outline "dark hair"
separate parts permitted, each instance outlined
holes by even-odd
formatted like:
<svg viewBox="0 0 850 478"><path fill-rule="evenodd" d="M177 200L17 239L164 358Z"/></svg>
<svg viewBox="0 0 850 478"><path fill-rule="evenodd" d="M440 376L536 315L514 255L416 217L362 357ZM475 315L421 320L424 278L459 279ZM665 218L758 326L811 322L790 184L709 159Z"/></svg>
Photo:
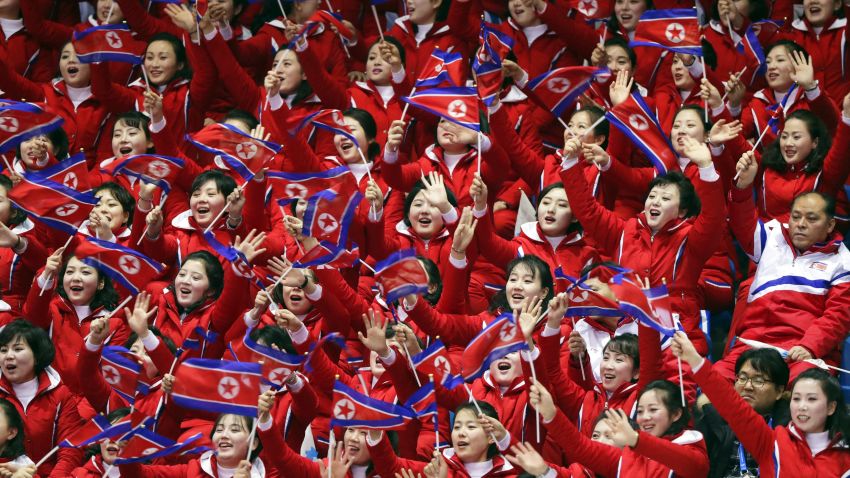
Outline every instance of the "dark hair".
<svg viewBox="0 0 850 478"><path fill-rule="evenodd" d="M149 326L149 331L161 340L173 355L177 355L177 348L173 340L161 332L158 327L154 326ZM132 332L123 346L128 349L132 347L133 345L139 338L138 334Z"/></svg>
<svg viewBox="0 0 850 478"><path fill-rule="evenodd" d="M24 222L27 218L26 212L16 206L10 202L10 217L7 226L11 229ZM0 185L7 193L11 191L14 185L11 179L7 176L0 174Z"/></svg>
<svg viewBox="0 0 850 478"><path fill-rule="evenodd" d="M174 77L168 82L178 79L190 79L192 76L191 66L188 60L186 49L180 39L169 33L161 32L155 34L149 38L145 52L145 56L150 45L157 41L163 41L168 43L172 46L175 56L177 65L184 65L176 71Z"/></svg>
<svg viewBox="0 0 850 478"><path fill-rule="evenodd" d="M113 424L130 414L131 409L127 407L119 408L112 411L105 416L106 420L110 423ZM93 456L101 455L100 442L96 442L95 444L91 445L86 448L86 457L87 459Z"/></svg>
<svg viewBox="0 0 850 478"><path fill-rule="evenodd" d="M112 309L117 305L120 298L118 293L115 289L109 276L99 268L85 263L79 258L74 255L63 261L62 266L57 276L58 278L56 286L56 291L59 296L66 300L68 299L67 293L64 289L63 281L69 261L72 257L76 258L86 266L94 268L97 272L98 278L98 282L103 284L99 290L96 290L91 300L88 305L93 310L102 307L106 309Z"/></svg>
<svg viewBox="0 0 850 478"><path fill-rule="evenodd" d="M259 123L256 117L250 113L244 110L240 109L232 109L223 117L223 123L229 120L240 121L246 124L250 130L254 129Z"/></svg>
<svg viewBox="0 0 850 478"><path fill-rule="evenodd" d="M416 182L406 196L404 202L403 210L404 212L403 221L406 226L411 227L412 225L408 217L411 206L417 194L425 188L424 182L420 180ZM458 204L455 196L449 187L445 185L448 201L452 206L457 207Z"/></svg>
<svg viewBox="0 0 850 478"><path fill-rule="evenodd" d="M309 79L302 79L294 93L292 104L295 105L299 104L304 100L313 95L314 91L309 83ZM289 50L293 51L295 58L300 64L300 60L295 50L286 45L276 51L274 57L282 51ZM287 5L290 5L290 2L283 2Z"/></svg>
<svg viewBox="0 0 850 478"><path fill-rule="evenodd" d="M219 260L211 253L205 250L199 250L188 255L182 263L184 265L191 260L196 260L202 263L209 283L209 287L207 295L196 303L184 308L177 303L179 313L189 313L201 306L209 299L217 299L220 295L222 291L224 283L224 270ZM174 280L169 287L176 296L174 288Z"/></svg>
<svg viewBox="0 0 850 478"><path fill-rule="evenodd" d="M605 115L605 111L598 107L593 105L589 105L578 109L575 111L574 115L580 113L587 113L592 124L596 122ZM607 149L610 131L610 125L608 121L599 122L593 129L592 132L595 136L604 136L605 139L600 146L603 149Z"/></svg>
<svg viewBox="0 0 850 478"><path fill-rule="evenodd" d="M565 190L564 186L562 182L557 182L548 185L542 189L537 199L537 204L535 209L539 209L540 205L545 197L554 190L559 189ZM582 231L582 226L573 215L573 219L568 225L566 230L566 234L570 234L574 232Z"/></svg>
<svg viewBox="0 0 850 478"><path fill-rule="evenodd" d="M53 148L53 155L59 162L67 158L69 154L69 140L67 135L63 128L58 128L48 133L43 134L51 144ZM16 148L16 155L19 159L21 156L21 145L19 144ZM37 135L33 137L42 136L43 135ZM26 140L32 139L32 138L32 137Z"/></svg>
<svg viewBox="0 0 850 478"><path fill-rule="evenodd" d="M657 186L675 185L678 189L680 196L679 210L686 210L685 218L697 216L701 210L701 202L690 180L678 171L672 171L665 174L657 176L650 182L645 199L648 197L653 188Z"/></svg>
<svg viewBox="0 0 850 478"><path fill-rule="evenodd" d="M624 49L631 63L632 71L637 67L637 56L635 51L629 45L628 40L620 36L616 35L604 41L604 47L615 46ZM612 13L613 22L617 22L615 15ZM617 29L611 31L620 31L618 26ZM647 0L647 3L651 3L651 0ZM614 29L610 25L608 29ZM611 25L610 19L608 24ZM608 124L607 121L602 123Z"/></svg>
<svg viewBox="0 0 850 478"><path fill-rule="evenodd" d="M705 135L708 135L713 127L711 120L706 120L705 111L703 107L699 105L695 104L689 104L681 107L676 113L674 117L674 121L677 116L681 113L685 111L693 111L698 117L700 122L703 126Z"/></svg>
<svg viewBox="0 0 850 478"><path fill-rule="evenodd" d="M441 296L443 288L443 284L440 272L438 267L434 261L424 256L416 256L425 269L428 277L428 285L435 287L434 291L425 293L423 297L427 302L433 306L436 306Z"/></svg>
<svg viewBox="0 0 850 478"><path fill-rule="evenodd" d="M827 399L827 402L836 402L836 407L835 412L826 418L825 429L829 432L828 437L832 439L839 435L846 441L850 436L850 416L847 409L841 387L837 379L825 371L817 368L813 368L802 371L790 385L793 397L793 391L797 383L804 379L814 380L818 382Z"/></svg>
<svg viewBox="0 0 850 478"><path fill-rule="evenodd" d="M612 7L612 11L611 15L607 21L608 23L608 28L611 33L616 36L620 36L620 24ZM651 10L655 8L653 0L645 0L646 6L645 11ZM633 62L633 68L637 66L637 64ZM607 46L607 41L605 45Z"/></svg>
<svg viewBox="0 0 850 478"><path fill-rule="evenodd" d="M541 288L547 288L548 292L542 303L547 305L554 295L554 285L552 273L548 264L536 255L528 254L514 259L508 265L506 269L506 279L509 278L514 269L519 266L524 266L531 270L534 277L540 279L541 284ZM507 298L507 293L506 288L498 292L492 299L490 304L489 311L494 312L501 310L510 311L510 307Z"/></svg>
<svg viewBox="0 0 850 478"><path fill-rule="evenodd" d="M387 43L391 44L397 48L402 65L406 64L406 52L404 47L400 41L394 37L390 35L384 34L383 41ZM381 39L378 39L369 47L370 51L372 47L381 43Z"/></svg>
<svg viewBox="0 0 850 478"><path fill-rule="evenodd" d="M609 341L603 348L603 354L608 351L619 354L623 354L633 359L633 368L632 375L640 369L640 355L637 335L629 333L622 334L612 337Z"/></svg>
<svg viewBox="0 0 850 478"><path fill-rule="evenodd" d="M101 191L108 191L114 199L119 203L124 211L128 216L127 220L124 222L124 226L131 227L136 203L134 198L124 187L117 183L112 181L108 181L96 187L91 193L96 194Z"/></svg>
<svg viewBox="0 0 850 478"><path fill-rule="evenodd" d="M770 13L770 6L766 0L749 0L750 12L747 17L750 23L754 23L768 17ZM709 13L710 19L720 22L720 17L717 2L714 2Z"/></svg>
<svg viewBox="0 0 850 478"><path fill-rule="evenodd" d="M276 325L267 325L261 328L254 328L250 333L250 338L256 342L262 340L266 345L270 346L275 345L281 350L291 354L297 354L290 337L288 333Z"/></svg>
<svg viewBox="0 0 850 478"><path fill-rule="evenodd" d="M802 121L812 138L812 142L818 142L805 160L806 164L803 170L806 175L818 172L822 169L824 161L832 144L832 139L823 121L816 115L808 110L797 110L786 116L785 123L793 119ZM765 150L762 161L763 167L780 172L784 172L788 169L788 165L780 152L780 140L778 136Z"/></svg>
<svg viewBox="0 0 850 478"><path fill-rule="evenodd" d="M667 410L671 418L677 411L681 411L681 416L676 420L672 422L669 428L665 431L664 436L677 435L686 429L690 421L690 414L687 406L683 406L680 397L680 389L678 385L668 380L657 380L648 384L640 393L637 400L638 404L642 395L650 391L656 391L661 401Z"/></svg>
<svg viewBox="0 0 850 478"><path fill-rule="evenodd" d="M254 422L254 418L248 416L226 413L218 415L209 434L210 439L212 439L217 427L226 416L231 415L238 417L243 420L244 430L249 433L253 426ZM249 461L253 462L259 455L262 450L262 444L258 436L253 437L258 443L257 447L251 451ZM252 445L249 441L248 448L250 449ZM250 433L249 438L250 440Z"/></svg>
<svg viewBox="0 0 850 478"><path fill-rule="evenodd" d="M271 291L271 298L273 302L280 305L281 308L286 309L286 305L284 301L283 289L284 285L280 283ZM310 269L304 269L303 272L313 277L314 281L317 281L314 272ZM295 201L291 204L298 204ZM311 301L311 306L311 311L313 306ZM294 216L294 210L293 213Z"/></svg>
<svg viewBox="0 0 850 478"><path fill-rule="evenodd" d="M377 126L374 119L370 113L363 109L352 107L343 112L343 116L351 118L358 122L363 130L368 143L367 153L366 155L371 162L381 153L381 145L376 142L375 138L377 134Z"/></svg>
<svg viewBox="0 0 850 478"><path fill-rule="evenodd" d="M226 198L237 188L236 182L233 178L219 170L207 170L197 176L192 183L189 194L190 196L204 186L207 182L211 181L214 182L219 192Z"/></svg>
<svg viewBox="0 0 850 478"><path fill-rule="evenodd" d="M792 210L798 199L814 195L825 201L824 212L829 220L835 218L836 208L836 203L835 199L831 196L826 194L819 191L808 191L797 195L792 201L791 206Z"/></svg>
<svg viewBox="0 0 850 478"><path fill-rule="evenodd" d="M494 406L487 402L479 400L474 401L470 401L462 404L455 409L452 424L452 428L454 425L454 421L459 413L465 410L472 412L475 417L479 417L479 409L481 410L481 414L499 420L499 416L497 411ZM488 459L499 454L498 444L494 443L488 447L487 456Z"/></svg>
<svg viewBox="0 0 850 478"><path fill-rule="evenodd" d="M150 118L138 111L128 111L117 116L114 125L118 125L118 122L123 122L128 127L137 128L143 131L147 140L151 142L150 123ZM145 151L149 154L155 152L155 145Z"/></svg>
<svg viewBox="0 0 850 478"><path fill-rule="evenodd" d="M0 333L0 347L7 346L14 340L19 337L25 341L32 351L34 359L34 373L36 377L49 366L50 366L55 357L55 350L54 345L46 331L32 324L24 318L18 318L5 326Z"/></svg>
<svg viewBox="0 0 850 478"><path fill-rule="evenodd" d="M0 454L0 458L13 460L25 454L25 449L24 445L25 439L25 432L23 420L19 412L11 402L4 398L0 398L0 408L5 414L8 428L17 430L16 435L4 445Z"/></svg>
<svg viewBox="0 0 850 478"><path fill-rule="evenodd" d="M769 380L778 387L786 387L789 379L789 367L779 353L775 350L767 348L755 348L749 349L739 356L735 364L735 374L737 375L743 366L748 362L753 369L763 374Z"/></svg>
<svg viewBox="0 0 850 478"><path fill-rule="evenodd" d="M788 54L791 54L795 52L800 53L804 56L805 60L809 58L809 54L806 49L797 43L791 40L785 39L781 39L770 44L764 51L765 58L772 50L778 47L785 47Z"/></svg>

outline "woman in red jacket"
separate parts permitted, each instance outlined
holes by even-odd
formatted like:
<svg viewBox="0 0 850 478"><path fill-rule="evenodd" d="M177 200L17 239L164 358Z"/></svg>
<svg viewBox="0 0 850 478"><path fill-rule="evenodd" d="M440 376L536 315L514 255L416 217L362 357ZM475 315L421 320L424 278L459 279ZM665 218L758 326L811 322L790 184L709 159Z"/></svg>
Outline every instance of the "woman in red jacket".
<svg viewBox="0 0 850 478"><path fill-rule="evenodd" d="M2 432L0 438L0 471L13 473L16 469L21 471L21 478L32 478L36 472L34 462L25 455L25 422L13 403L6 399L0 399L0 428ZM18 474L13 474L12 478L18 478Z"/></svg>
<svg viewBox="0 0 850 478"><path fill-rule="evenodd" d="M0 378L0 397L11 402L23 418L25 449L31 459L40 460L55 446L75 432L82 423L77 410L78 399L63 383L59 375L51 366L55 352L53 344L46 332L20 318L0 330L0 355L2 374ZM38 468L39 476L60 478L69 476L70 472L82 461L83 451L70 448L60 448L57 453Z"/></svg>
<svg viewBox="0 0 850 478"><path fill-rule="evenodd" d="M67 135L63 129L57 129L45 134L35 136L21 143L16 149L16 155L11 165L13 170L8 173L14 176L29 172L42 170L67 158L69 151L69 143ZM18 181L13 177L13 181Z"/></svg>
<svg viewBox="0 0 850 478"><path fill-rule="evenodd" d="M633 428L627 414L623 410L609 411L606 419L611 430L610 435L616 447L595 442L580 433L569 419L555 407L549 392L539 382L531 386L530 401L541 415L541 420L551 432L552 437L571 460L582 464L602 476L626 476L638 478L686 477L705 478L710 468L702 435L697 431L687 429L690 416L688 408L681 404L678 385L665 380L658 380L649 384L640 394L637 407L637 431Z"/></svg>
<svg viewBox="0 0 850 478"><path fill-rule="evenodd" d="M107 439L97 444L93 445L88 448L88 453L90 457L83 465L78 467L73 470L70 476L73 478L101 478L105 476L120 476L119 470L112 465L126 442L122 441L114 441L111 439ZM107 414L105 418L111 423L115 423L126 416L130 413L130 408L119 408Z"/></svg>
<svg viewBox="0 0 850 478"><path fill-rule="evenodd" d="M640 62L633 63L634 67L633 74L638 84L646 87L649 91L653 91L660 84L671 82L670 76L665 73L672 59L672 52L657 48L640 46L634 49L635 54L640 58ZM615 0L613 13L607 22L607 35L613 37L620 37L628 41L633 40L640 17L645 11L655 9L653 0Z"/></svg>
<svg viewBox="0 0 850 478"><path fill-rule="evenodd" d="M843 476L850 467L850 454L844 441L850 434L850 421L841 389L836 379L821 369L809 369L800 374L790 386L791 393L790 410L791 422L786 426L771 427L753 407L696 352L692 344L685 335L677 332L672 345L673 353L691 366L693 377L704 393L715 403L724 405L715 408L729 425L743 446L758 463L761 476Z"/></svg>
<svg viewBox="0 0 850 478"><path fill-rule="evenodd" d="M90 213L88 222L81 225L80 232L103 240L114 242L126 247L135 248L136 244L131 237L132 231L133 214L136 202L130 192L116 182L105 182L92 190L99 203ZM133 236L137 239L142 235L140 230Z"/></svg>
<svg viewBox="0 0 850 478"><path fill-rule="evenodd" d="M68 388L76 393L81 392L80 383L84 378L77 366L78 352L90 330L91 322L97 318L109 316L109 312L118 304L119 296L108 276L72 255L66 260L61 259L65 248L58 248L48 259L41 274L31 288L23 308L24 315L34 324L49 332L58 345L54 364ZM129 336L130 332L123 320L118 317L111 317L109 327L112 333L109 343L123 345ZM42 288L47 292L42 297Z"/></svg>

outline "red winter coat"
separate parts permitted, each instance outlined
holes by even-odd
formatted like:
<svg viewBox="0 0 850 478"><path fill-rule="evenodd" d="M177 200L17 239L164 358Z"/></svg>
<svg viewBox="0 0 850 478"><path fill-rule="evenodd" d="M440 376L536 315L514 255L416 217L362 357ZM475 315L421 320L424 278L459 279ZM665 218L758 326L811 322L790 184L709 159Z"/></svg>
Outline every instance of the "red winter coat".
<svg viewBox="0 0 850 478"><path fill-rule="evenodd" d="M765 88L755 93L740 114L740 119L744 128L742 134L744 138L758 138L767 126L768 121L772 118L772 112L767 109L771 107L776 108L778 103L775 93L771 88ZM840 120L839 111L835 104L822 89L817 97L810 100L807 94L798 87L792 92L793 98L789 98L786 104L787 115L797 110L810 110L822 120L830 132L834 132L835 126ZM781 114L776 124L776 133L772 129L764 134L762 141L763 148L778 139L778 133L783 129L784 119Z"/></svg>
<svg viewBox="0 0 850 478"><path fill-rule="evenodd" d="M42 47L30 31L23 27L23 21L19 19L22 28L8 37L0 29L0 56L5 56L5 61L12 69L16 73L36 82L49 82L54 76L57 63L57 56L54 50Z"/></svg>
<svg viewBox="0 0 850 478"><path fill-rule="evenodd" d="M143 465L137 463L119 466L122 478L198 478L219 477L215 452L211 450L186 464L172 465ZM276 478L280 475L276 467L266 468L262 460L258 458L252 461L251 478ZM273 452L269 449L268 454ZM261 454L266 455L265 451Z"/></svg>
<svg viewBox="0 0 850 478"><path fill-rule="evenodd" d="M418 42L415 37L414 24L409 20L409 16L405 15L396 19L394 24L385 35L395 37L403 45L405 53L405 71L412 78L418 78L421 70L428 61L433 50L437 48L445 52L454 52L459 53L465 58L468 52L464 51L462 38L451 29L448 23L442 22L435 22L422 41Z"/></svg>
<svg viewBox="0 0 850 478"><path fill-rule="evenodd" d="M26 455L37 462L61 441L67 438L81 426L81 420L77 411L78 398L62 383L58 373L50 367L38 374L38 391L26 409L16 396L12 384L4 377L0 377L0 397L10 401L23 417ZM68 448L60 448L58 452L37 470L40 476L62 478L69 476L70 472L80 463L83 457L83 450Z"/></svg>
<svg viewBox="0 0 850 478"><path fill-rule="evenodd" d="M812 57L812 62L815 69L815 77L819 80L821 87L836 104L842 104L843 97L850 91L850 74L847 70L848 66L847 49L847 18L835 18L823 28L820 34L815 33L808 21L803 17L794 20L791 24L789 31L780 32L779 36L789 39L803 47Z"/></svg>
<svg viewBox="0 0 850 478"><path fill-rule="evenodd" d="M49 253L36 237L42 232L40 227L36 226L31 219L27 219L13 228L12 232L28 240L27 248L22 255L18 255L10 248L0 248L0 289L0 297L14 309L20 310L23 306L27 293L31 288L36 271L43 267Z"/></svg>

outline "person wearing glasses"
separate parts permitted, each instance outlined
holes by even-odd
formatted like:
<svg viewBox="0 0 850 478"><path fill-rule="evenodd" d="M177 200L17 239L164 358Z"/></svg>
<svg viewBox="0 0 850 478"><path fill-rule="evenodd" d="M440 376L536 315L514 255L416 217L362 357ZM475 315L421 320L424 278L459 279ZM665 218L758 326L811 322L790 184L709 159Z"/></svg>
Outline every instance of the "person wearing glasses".
<svg viewBox="0 0 850 478"><path fill-rule="evenodd" d="M771 427L784 426L789 422L788 400L784 396L789 374L788 366L778 352L772 349L748 349L735 362L735 376L734 389L742 399L754 409ZM752 476L758 476L758 465L755 460L741 444L735 433L704 393L697 399L694 416L696 429L702 433L705 439L709 458L712 465L708 478L718 478Z"/></svg>

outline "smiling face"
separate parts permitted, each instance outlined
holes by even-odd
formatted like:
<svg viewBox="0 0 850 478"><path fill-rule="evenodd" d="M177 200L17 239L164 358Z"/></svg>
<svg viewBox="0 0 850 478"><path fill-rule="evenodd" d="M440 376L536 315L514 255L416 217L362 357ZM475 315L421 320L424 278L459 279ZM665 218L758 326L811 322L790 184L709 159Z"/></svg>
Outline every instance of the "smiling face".
<svg viewBox="0 0 850 478"><path fill-rule="evenodd" d="M85 264L75 257L71 257L67 264L63 278L62 286L66 294L69 301L75 306L88 305L92 300L97 291L103 288L104 284L96 269Z"/></svg>
<svg viewBox="0 0 850 478"><path fill-rule="evenodd" d="M790 52L783 46L777 46L770 50L766 57L766 63L767 67L765 76L768 86L775 91L780 92L787 92L793 83L791 76L793 69Z"/></svg>
<svg viewBox="0 0 850 478"><path fill-rule="evenodd" d="M829 402L818 380L806 378L797 380L792 391L790 406L791 420L797 428L806 433L817 433L825 431L827 418L836 412L837 402Z"/></svg>
<svg viewBox="0 0 850 478"><path fill-rule="evenodd" d="M585 134L590 126L595 122L588 111L579 111L573 114L568 123L569 128L579 136L584 136L583 141L587 143L602 144L605 138L604 136L598 136L592 132Z"/></svg>
<svg viewBox="0 0 850 478"><path fill-rule="evenodd" d="M572 212L564 188L554 188L549 191L547 195L540 200L537 211L538 222L545 236L562 236L566 234L569 226L573 219Z"/></svg>
<svg viewBox="0 0 850 478"><path fill-rule="evenodd" d="M513 352L491 363L489 369L490 375L494 383L500 386L505 387L510 386L516 378L522 375L522 371L519 352Z"/></svg>
<svg viewBox="0 0 850 478"><path fill-rule="evenodd" d="M237 467L240 460L244 460L248 453L248 443L250 432L246 417L231 414L227 414L219 418L213 432L211 440L215 448L217 456L217 461L220 466L231 468Z"/></svg>
<svg viewBox="0 0 850 478"><path fill-rule="evenodd" d="M379 44L377 42L369 49L366 66L366 74L368 79L379 86L385 86L390 85L392 74L391 65L383 60L380 54Z"/></svg>
<svg viewBox="0 0 850 478"><path fill-rule="evenodd" d="M484 430L480 425L477 416L472 410L464 408L456 414L451 435L452 442L454 450L459 459L464 463L478 463L486 461L488 448L492 441L492 439Z"/></svg>
<svg viewBox="0 0 850 478"><path fill-rule="evenodd" d="M615 0L614 13L619 23L626 31L630 32L634 31L638 23L640 17L646 9L647 6L645 0Z"/></svg>
<svg viewBox="0 0 850 478"><path fill-rule="evenodd" d="M199 260L194 259L185 261L174 280L174 286L177 302L180 306L185 308L205 300L209 294L210 286L209 280L203 262Z"/></svg>
<svg viewBox="0 0 850 478"><path fill-rule="evenodd" d="M428 200L423 190L418 191L412 202L408 214L408 219L411 224L411 226L418 236L426 240L434 237L444 228L444 223L439 208L431 204Z"/></svg>
<svg viewBox="0 0 850 478"><path fill-rule="evenodd" d="M112 441L111 439L107 439L99 444L100 453L104 463L108 464L112 464L119 454L121 450L125 447L127 442L125 440L117 441Z"/></svg>
<svg viewBox="0 0 850 478"><path fill-rule="evenodd" d="M823 27L834 17L836 12L841 8L841 2L834 0L803 0L803 6L804 14L807 20L815 27Z"/></svg>
<svg viewBox="0 0 850 478"><path fill-rule="evenodd" d="M683 109L678 112L672 125L670 137L676 152L680 155L684 155L685 147L684 138L688 137L700 142L705 142L705 127L699 114L696 110L690 109Z"/></svg>
<svg viewBox="0 0 850 478"><path fill-rule="evenodd" d="M671 65L671 71L675 86L682 91L691 91L696 84L696 82L688 70L680 55L676 54Z"/></svg>
<svg viewBox="0 0 850 478"><path fill-rule="evenodd" d="M21 143L20 148L20 158L27 170L38 170L44 168L48 163L51 156L54 155L54 145L46 135L40 135L31 138Z"/></svg>
<svg viewBox="0 0 850 478"><path fill-rule="evenodd" d="M367 436L367 432L365 429L349 428L345 430L344 439L345 452L348 457L352 459L352 464L362 466L367 465L371 460L366 440Z"/></svg>
<svg viewBox="0 0 850 478"><path fill-rule="evenodd" d="M532 0L511 0L508 4L510 14L514 22L521 28L523 28L540 25L541 21L537 14L537 13Z"/></svg>
<svg viewBox="0 0 850 478"><path fill-rule="evenodd" d="M795 200L792 206L788 227L793 245L800 251L805 251L815 244L825 242L835 227L835 219L828 217L825 210L826 204L823 198L815 194L808 194Z"/></svg>
<svg viewBox="0 0 850 478"><path fill-rule="evenodd" d="M664 184L655 186L650 192L645 202L645 207L644 211L649 228L653 233L657 232L665 226L668 222L677 218L684 217L685 212L680 210L680 194L678 186L674 184Z"/></svg>
<svg viewBox="0 0 850 478"><path fill-rule="evenodd" d="M280 94L284 96L295 93L303 80L306 80L306 76L303 72L302 68L295 52L291 50L281 50L276 54L272 69L276 69L282 76L280 87Z"/></svg>
<svg viewBox="0 0 850 478"><path fill-rule="evenodd" d="M360 146L360 152L355 144L348 138L342 135L334 135L334 142L337 152L341 159L347 164L357 163L362 162L362 157L367 157L368 153L369 140L367 139L366 134L360 123L355 119L344 115L343 120L348 127L351 133L357 141Z"/></svg>
<svg viewBox="0 0 850 478"><path fill-rule="evenodd" d="M298 287L292 287L283 285L282 291L284 306L295 315L303 315L308 313L312 309L313 305L307 298L303 290Z"/></svg>
<svg viewBox="0 0 850 478"><path fill-rule="evenodd" d="M505 290L508 304L511 310L519 308L526 299L531 300L535 297L545 298L549 292L548 288L544 288L538 273L525 264L519 263L509 272Z"/></svg>
<svg viewBox="0 0 850 478"><path fill-rule="evenodd" d="M809 130L806 124L803 120L796 118L790 118L785 123L779 137L780 153L787 164L796 164L805 161L818 144L817 139L813 139Z"/></svg>
<svg viewBox="0 0 850 478"><path fill-rule="evenodd" d="M78 88L82 88L90 85L90 66L87 64L81 64L78 59L72 43L68 43L62 49L59 62L59 69L61 77L67 86Z"/></svg>
<svg viewBox="0 0 850 478"><path fill-rule="evenodd" d="M226 198L219 190L215 181L209 180L193 191L189 201L190 208L194 219L200 227L207 227L225 206L226 202Z"/></svg>
<svg viewBox="0 0 850 478"><path fill-rule="evenodd" d="M117 0L97 0L96 11L96 19L102 24L116 24L121 23L124 19L123 13ZM110 17L110 11L112 12Z"/></svg>
<svg viewBox="0 0 850 478"><path fill-rule="evenodd" d="M629 72L631 72L634 66L632 63L627 51L621 45L609 45L605 47L606 59L607 61L606 65L612 73L612 78L615 77L617 72L623 70Z"/></svg>
<svg viewBox="0 0 850 478"><path fill-rule="evenodd" d="M662 396L665 392L657 390L651 390L642 394L638 403L636 420L641 430L654 436L659 437L663 436L670 427L681 415L681 410L677 410L673 416L671 416L667 407L662 400Z"/></svg>
<svg viewBox="0 0 850 478"><path fill-rule="evenodd" d="M123 207L114 197L110 191L106 190L100 190L95 195L99 201L96 210L105 216L109 224L110 229L114 232L125 224L129 217L129 211L124 211Z"/></svg>
<svg viewBox="0 0 850 478"><path fill-rule="evenodd" d="M601 386L608 392L614 392L625 383L629 383L636 378L637 372L634 367L634 359L628 355L611 349L606 347L603 353L603 358L600 367L600 376L602 380Z"/></svg>
<svg viewBox="0 0 850 478"><path fill-rule="evenodd" d="M141 127L128 125L123 119L116 122L113 128L112 145L112 151L115 158L118 159L132 155L142 154L154 147L153 143L147 136L145 132Z"/></svg>
<svg viewBox="0 0 850 478"><path fill-rule="evenodd" d="M182 62L178 62L175 50L171 43L163 40L157 40L149 44L145 53L144 64L149 79L152 85L161 86L165 85L173 79L179 70L181 70L184 66Z"/></svg>
<svg viewBox="0 0 850 478"><path fill-rule="evenodd" d="M770 377L752 367L751 361L749 360L740 367L734 386L739 395L758 412L761 414L766 414L772 410L776 402L781 396L783 389L770 381ZM754 382L761 384L757 387Z"/></svg>
<svg viewBox="0 0 850 478"><path fill-rule="evenodd" d="M612 446L617 446L611 436L611 430L606 421L605 420L601 420L597 422L594 428L591 436L591 440L602 443Z"/></svg>
<svg viewBox="0 0 850 478"><path fill-rule="evenodd" d="M24 338L17 336L12 339L9 343L0 345L0 366L2 366L2 375L6 378L13 384L20 384L26 382L35 378L35 359L33 351Z"/></svg>

